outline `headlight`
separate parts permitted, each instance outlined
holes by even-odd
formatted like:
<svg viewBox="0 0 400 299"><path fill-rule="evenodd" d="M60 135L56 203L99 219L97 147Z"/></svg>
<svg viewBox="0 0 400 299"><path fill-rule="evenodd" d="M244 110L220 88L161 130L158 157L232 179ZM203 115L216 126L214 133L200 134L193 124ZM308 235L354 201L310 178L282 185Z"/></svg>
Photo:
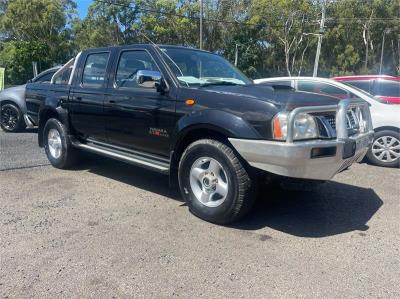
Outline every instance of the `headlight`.
<svg viewBox="0 0 400 299"><path fill-rule="evenodd" d="M310 139L318 137L318 131L316 122L313 116L306 113L299 113L296 117L294 123L293 140ZM289 113L285 112L280 112L274 117L273 122L273 135L274 139L281 140L286 140L287 136L287 130Z"/></svg>

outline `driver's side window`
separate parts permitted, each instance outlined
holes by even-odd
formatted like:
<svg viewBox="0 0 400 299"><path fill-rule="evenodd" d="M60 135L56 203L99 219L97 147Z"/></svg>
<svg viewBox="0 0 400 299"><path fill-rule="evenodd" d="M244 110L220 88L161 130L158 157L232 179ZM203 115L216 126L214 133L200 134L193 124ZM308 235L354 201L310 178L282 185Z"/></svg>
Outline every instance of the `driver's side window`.
<svg viewBox="0 0 400 299"><path fill-rule="evenodd" d="M143 85L139 85L137 82L137 76L139 71L159 71L154 61L148 52L141 50L134 50L130 51L125 51L121 53L116 72L114 86L117 88L143 88Z"/></svg>

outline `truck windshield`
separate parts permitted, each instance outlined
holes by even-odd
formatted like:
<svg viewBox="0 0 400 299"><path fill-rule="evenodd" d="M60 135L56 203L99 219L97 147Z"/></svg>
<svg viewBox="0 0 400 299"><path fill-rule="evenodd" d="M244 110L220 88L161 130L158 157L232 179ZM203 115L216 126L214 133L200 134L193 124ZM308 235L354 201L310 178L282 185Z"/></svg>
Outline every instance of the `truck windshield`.
<svg viewBox="0 0 400 299"><path fill-rule="evenodd" d="M196 50L176 48L161 48L161 50L164 54L167 63L181 84L190 87L194 87L214 85L245 85L252 84L252 81L243 74L222 57L215 54Z"/></svg>

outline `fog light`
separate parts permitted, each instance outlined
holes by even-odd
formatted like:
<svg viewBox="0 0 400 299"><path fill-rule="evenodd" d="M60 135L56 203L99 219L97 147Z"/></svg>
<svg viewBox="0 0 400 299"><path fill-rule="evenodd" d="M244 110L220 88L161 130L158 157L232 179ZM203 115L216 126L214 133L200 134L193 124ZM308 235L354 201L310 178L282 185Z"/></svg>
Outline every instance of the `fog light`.
<svg viewBox="0 0 400 299"><path fill-rule="evenodd" d="M312 148L311 153L311 157L312 159L317 158L328 157L335 156L336 154L336 147L324 147L320 148Z"/></svg>

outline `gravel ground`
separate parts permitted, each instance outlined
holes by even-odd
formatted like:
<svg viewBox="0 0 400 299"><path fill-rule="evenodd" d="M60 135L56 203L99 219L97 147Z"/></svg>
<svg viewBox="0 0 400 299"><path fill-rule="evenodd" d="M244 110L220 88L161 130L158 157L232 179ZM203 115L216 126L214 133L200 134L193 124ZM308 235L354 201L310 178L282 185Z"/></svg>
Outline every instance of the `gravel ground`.
<svg viewBox="0 0 400 299"><path fill-rule="evenodd" d="M0 297L21 298L31 297L46 298L62 297L69 298L125 298L130 297L163 298L167 297L206 298L228 297L233 298L400 298L400 240L399 231L400 171L359 164L344 172L315 192L303 192L268 190L260 197L254 211L242 221L230 227L217 226L200 220L191 215L175 190L170 190L166 177L112 160L86 155L78 168L66 172L49 167L42 150L37 147L35 132L12 134L0 132L0 277Z"/></svg>

